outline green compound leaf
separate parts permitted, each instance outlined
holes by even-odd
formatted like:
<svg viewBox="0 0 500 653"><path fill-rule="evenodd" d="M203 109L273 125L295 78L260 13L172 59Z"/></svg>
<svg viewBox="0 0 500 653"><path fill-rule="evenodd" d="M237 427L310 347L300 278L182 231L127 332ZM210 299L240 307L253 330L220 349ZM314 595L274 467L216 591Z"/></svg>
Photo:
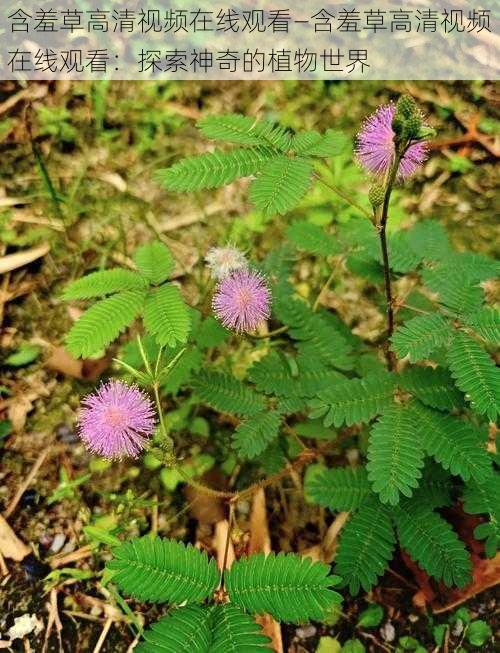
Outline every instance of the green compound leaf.
<svg viewBox="0 0 500 653"><path fill-rule="evenodd" d="M407 406L393 404L384 413L371 429L367 456L369 461L367 466L368 476L374 491L378 493L381 501L393 505L398 505L401 494L406 497L411 496L414 489L418 487L418 482L422 475L421 470L424 464L424 451L419 438L413 414Z"/></svg>
<svg viewBox="0 0 500 653"><path fill-rule="evenodd" d="M378 501L374 496L367 499L345 526L342 531L336 558L335 572L341 576L343 580L342 585L348 586L351 594L356 595L362 587L367 592L376 584L378 577L383 575L392 556L395 544L395 537L389 509Z"/></svg>
<svg viewBox="0 0 500 653"><path fill-rule="evenodd" d="M213 612L212 622L213 626L213 639L207 653L260 653L271 650L271 640L263 634L261 629L252 618L237 607L230 604L218 605ZM190 649L185 652L190 653Z"/></svg>
<svg viewBox="0 0 500 653"><path fill-rule="evenodd" d="M178 192L217 188L228 184L241 177L246 177L257 174L262 168L276 157L275 150L268 148L240 148L227 152L216 150L212 153L186 158L167 169L159 170L156 178L170 190Z"/></svg>
<svg viewBox="0 0 500 653"><path fill-rule="evenodd" d="M436 269L429 269L423 270L422 275L425 284L429 289L438 294L440 303L458 315L461 315L474 312L481 308L484 298L484 291L474 282L469 282L457 274L456 270L451 270L447 268L440 268Z"/></svg>
<svg viewBox="0 0 500 653"><path fill-rule="evenodd" d="M485 340L490 343L496 345L500 342L500 311L490 307L485 306L473 314L468 315L463 318L466 325L470 327Z"/></svg>
<svg viewBox="0 0 500 653"><path fill-rule="evenodd" d="M400 385L406 390L411 393L423 403L434 408L445 411L463 407L464 403L463 395L456 389L451 376L448 371L442 368L420 367L409 367L400 374Z"/></svg>
<svg viewBox="0 0 500 653"><path fill-rule="evenodd" d="M91 273L82 278L70 283L65 289L62 296L64 300L88 299L96 297L100 297L122 291L129 290L139 290L144 289L148 286L145 280L139 273L133 271L119 268L104 270Z"/></svg>
<svg viewBox="0 0 500 653"><path fill-rule="evenodd" d="M332 385L344 381L346 377L338 371L333 369L316 358L312 358L300 353L296 360L297 364L298 375L296 379L296 391L299 396L309 398L315 397L319 392L331 387ZM346 360L350 351L346 342L345 351ZM336 342L342 342L342 347L345 341L337 340Z"/></svg>
<svg viewBox="0 0 500 653"><path fill-rule="evenodd" d="M474 535L477 539L486 540L485 545L485 551L488 557L493 558L500 547L500 473L494 472L489 477L479 483L471 481L467 485L464 495L464 509L467 513L476 515L481 514L488 515L489 519L488 523L483 523L477 526L474 531Z"/></svg>
<svg viewBox="0 0 500 653"><path fill-rule="evenodd" d="M144 314L144 324L147 331L154 336L158 344L173 347L178 343L186 343L191 323L187 307L178 288L171 284L166 284L150 291L145 301Z"/></svg>
<svg viewBox="0 0 500 653"><path fill-rule="evenodd" d="M494 421L500 411L500 370L491 358L474 339L464 333L456 333L448 352L448 361L450 370L458 388L464 392L472 407L476 412L487 416L489 420Z"/></svg>
<svg viewBox="0 0 500 653"><path fill-rule="evenodd" d="M416 255L421 256L426 260L431 261L440 261L445 259L453 253L446 230L440 222L428 219L417 223L408 233L408 243L410 247Z"/></svg>
<svg viewBox="0 0 500 653"><path fill-rule="evenodd" d="M193 653L207 653L212 642L212 613L210 609L196 606L187 606L172 610L169 614L159 620L144 632L143 636L145 641L139 644L135 650L138 653L152 653L182 651Z"/></svg>
<svg viewBox="0 0 500 653"><path fill-rule="evenodd" d="M306 477L305 488L306 495L314 502L333 511L350 511L361 507L365 501L372 493L365 468L346 468L327 469Z"/></svg>
<svg viewBox="0 0 500 653"><path fill-rule="evenodd" d="M416 270L422 260L422 255L415 253L409 245L410 236L408 231L403 230L390 234L388 240L388 250L391 270L400 273L406 273Z"/></svg>
<svg viewBox="0 0 500 653"><path fill-rule="evenodd" d="M226 114L222 115L207 116L198 122L197 126L204 135L210 139L241 145L270 147L285 153L290 147L291 135L285 128L268 121L263 121L239 114Z"/></svg>
<svg viewBox="0 0 500 653"><path fill-rule="evenodd" d="M278 556L272 553L266 556L262 554L256 554L246 559L241 559L235 562L226 574L226 588L232 603L250 612L259 614L268 613L278 620L294 623L298 623L313 619L322 620L331 608L341 602L341 596L329 588L337 582L337 577L329 575L330 569L328 565L292 554L279 553Z"/></svg>
<svg viewBox="0 0 500 653"><path fill-rule="evenodd" d="M447 343L451 338L453 334L452 328L449 324L441 315L434 313L435 314L417 316L408 321L397 329L391 339L393 351L401 358L408 356L412 363L425 359L437 349Z"/></svg>
<svg viewBox="0 0 500 653"><path fill-rule="evenodd" d="M275 350L273 350L263 358L253 364L249 370L248 375L249 380L255 384L258 390L268 394L274 394L280 396L294 395L297 394L297 383L298 379L293 377L290 365L285 357Z"/></svg>
<svg viewBox="0 0 500 653"><path fill-rule="evenodd" d="M405 501L393 514L401 545L420 566L437 580L441 580L448 586L455 585L462 588L470 582L472 565L464 544L457 536L447 521L426 506L413 501Z"/></svg>
<svg viewBox="0 0 500 653"><path fill-rule="evenodd" d="M219 581L219 574L214 560L208 560L207 555L191 546L176 541L147 535L124 543L113 550L113 559L106 565L113 573L113 581L124 592L142 601L180 603L201 603L213 593Z"/></svg>
<svg viewBox="0 0 500 653"><path fill-rule="evenodd" d="M264 411L253 416L242 422L235 430L233 438L233 447L238 452L239 456L245 459L253 459L262 453L267 447L278 435L281 419L280 414L276 411Z"/></svg>
<svg viewBox="0 0 500 653"><path fill-rule="evenodd" d="M432 459L428 459L423 471L423 475L418 488L414 493L411 500L417 502L432 509L452 505L451 492L454 488L453 481L450 476L449 472Z"/></svg>
<svg viewBox="0 0 500 653"><path fill-rule="evenodd" d="M426 407L418 402L413 402L408 409L412 413L414 422L416 426L418 440L422 442L426 452L442 465L444 469L449 469L452 474L461 476L466 482L472 478L478 481L484 480L491 474L491 464L485 449L481 445L477 433L471 425L455 417L444 415Z"/></svg>
<svg viewBox="0 0 500 653"><path fill-rule="evenodd" d="M306 221L296 221L289 226L286 233L287 237L297 248L317 256L321 256L325 257L337 254L341 251L340 245L334 237L319 226Z"/></svg>
<svg viewBox="0 0 500 653"><path fill-rule="evenodd" d="M257 208L263 211L265 216L282 215L294 208L300 203L310 186L313 169L311 164L307 159L295 158L289 158L285 156L277 156L275 159L262 168L260 174L250 187L250 198Z"/></svg>
<svg viewBox="0 0 500 653"><path fill-rule="evenodd" d="M69 352L76 357L86 358L96 354L103 350L125 330L141 312L144 305L145 293L138 291L124 291L101 300L85 311L72 327L66 338L66 344Z"/></svg>
<svg viewBox="0 0 500 653"><path fill-rule="evenodd" d="M175 263L174 259L169 249L161 241L152 241L140 247L134 252L133 259L141 274L152 284L157 285L168 279L173 271Z"/></svg>
<svg viewBox="0 0 500 653"><path fill-rule="evenodd" d="M206 403L216 410L233 414L237 416L253 416L264 410L264 402L263 397L254 392L253 390L234 377L220 372L201 371L194 380L192 385L194 390L202 402Z"/></svg>
<svg viewBox="0 0 500 653"><path fill-rule="evenodd" d="M326 427L333 425L338 427L344 424L348 426L357 423L367 423L374 417L382 412L392 403L394 390L396 386L396 381L395 377L385 372L372 374L363 379L353 379L334 384L329 389L318 392L318 398L313 400L309 404L311 408L310 418L323 417L323 422Z"/></svg>
<svg viewBox="0 0 500 653"><path fill-rule="evenodd" d="M350 146L351 142L350 138L340 131L336 131L332 129L328 129L323 135L315 131L300 132L294 136L291 145L291 149L302 156L310 156L326 158L340 155Z"/></svg>

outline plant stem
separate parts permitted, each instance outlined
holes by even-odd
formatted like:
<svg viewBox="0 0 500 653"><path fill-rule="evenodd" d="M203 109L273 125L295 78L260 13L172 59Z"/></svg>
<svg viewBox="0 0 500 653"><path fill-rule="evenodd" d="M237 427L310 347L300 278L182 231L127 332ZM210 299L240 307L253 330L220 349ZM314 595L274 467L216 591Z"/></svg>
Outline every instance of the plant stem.
<svg viewBox="0 0 500 653"><path fill-rule="evenodd" d="M347 203L351 206L356 209L360 212L366 217L371 220L371 216L368 210L367 210L352 199L349 194L331 183L326 181L321 177L315 173L315 178L320 181L323 185L343 199Z"/></svg>
<svg viewBox="0 0 500 653"><path fill-rule="evenodd" d="M400 163L405 150L401 149L396 154L394 160L387 176L384 199L382 207L378 229L382 253L386 302L387 330L387 335L384 344L384 349L388 368L390 371L394 370L396 361L395 356L389 346L389 342L394 330L394 312L390 272L390 267L387 243L386 230L387 225L390 199ZM374 218L378 218L375 213Z"/></svg>
<svg viewBox="0 0 500 653"><path fill-rule="evenodd" d="M288 331L289 327L285 325L274 330L263 334L248 334L251 338L256 339L265 339L284 333Z"/></svg>
<svg viewBox="0 0 500 653"><path fill-rule="evenodd" d="M312 309L315 312L319 308L323 295L326 291L330 285L335 275L335 269L332 269L331 273L321 288L317 296Z"/></svg>

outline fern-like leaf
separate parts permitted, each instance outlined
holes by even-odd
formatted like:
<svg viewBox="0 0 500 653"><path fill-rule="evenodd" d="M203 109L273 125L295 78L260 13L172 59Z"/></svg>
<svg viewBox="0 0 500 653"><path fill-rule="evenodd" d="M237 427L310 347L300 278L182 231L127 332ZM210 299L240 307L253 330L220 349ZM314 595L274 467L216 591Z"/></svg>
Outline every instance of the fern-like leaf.
<svg viewBox="0 0 500 653"><path fill-rule="evenodd" d="M171 284L165 284L152 290L147 296L144 309L144 324L147 331L156 338L158 344L173 347L178 343L186 342L190 326L190 319L186 305L178 288Z"/></svg>
<svg viewBox="0 0 500 653"><path fill-rule="evenodd" d="M342 373L329 367L323 362L319 360L315 357L311 358L300 353L296 360L298 369L297 384L295 391L300 397L312 398L316 396L321 392L339 383L343 382L346 378ZM346 341L342 340L342 344L345 344L345 360L347 360L348 353L350 353Z"/></svg>
<svg viewBox="0 0 500 653"><path fill-rule="evenodd" d="M321 315L314 313L308 308L307 318L300 326L292 326L289 331L290 335L295 339L301 341L297 346L302 358L311 360L319 358L324 365L330 365L343 370L351 370L354 366L352 355L352 347L341 332Z"/></svg>
<svg viewBox="0 0 500 653"><path fill-rule="evenodd" d="M230 604L218 605L213 613L213 640L207 653L260 653L271 650L269 638L264 635L259 625L258 626L252 618L237 607ZM191 653L190 649L184 649L187 653Z"/></svg>
<svg viewBox="0 0 500 653"><path fill-rule="evenodd" d="M361 423L368 422L374 417L382 412L392 403L394 390L396 386L395 377L384 372L370 375L363 379L352 379L333 385L329 388L318 393L318 398L310 401L311 418L323 417L323 422L326 427L333 425L338 427L344 424L349 426L355 423Z"/></svg>
<svg viewBox="0 0 500 653"><path fill-rule="evenodd" d="M124 291L101 300L97 302L83 313L70 330L66 338L66 343L68 350L73 356L86 358L98 353L105 348L125 330L140 313L144 305L145 293L140 291Z"/></svg>
<svg viewBox="0 0 500 653"><path fill-rule="evenodd" d="M174 268L175 262L169 249L161 241L152 241L137 248L134 253L133 259L140 273L152 284L157 285L169 278Z"/></svg>
<svg viewBox="0 0 500 653"><path fill-rule="evenodd" d="M296 393L297 380L292 375L291 369L285 357L273 349L270 353L260 360L253 364L248 373L248 378L256 385L257 389L268 394L275 394L279 396L285 396Z"/></svg>
<svg viewBox="0 0 500 653"><path fill-rule="evenodd" d="M473 314L465 316L464 319L465 323L484 339L491 344L497 345L500 341L500 311L494 308L485 306Z"/></svg>
<svg viewBox="0 0 500 653"><path fill-rule="evenodd" d="M343 585L348 586L351 594L356 595L362 587L367 592L376 584L378 577L383 575L392 556L395 544L395 537L388 508L374 497L366 500L360 508L348 522L342 531L336 557L335 572L339 574L343 580Z"/></svg>
<svg viewBox="0 0 500 653"><path fill-rule="evenodd" d="M464 544L457 536L449 524L439 515L426 506L413 501L405 501L393 514L401 546L426 571L435 578L443 581L447 586L456 585L462 588L471 581L471 562Z"/></svg>
<svg viewBox="0 0 500 653"><path fill-rule="evenodd" d="M350 139L342 132L328 129L323 135L315 131L300 132L294 136L291 145L291 149L298 154L303 156L326 157L331 157L339 155L349 147L350 143Z"/></svg>
<svg viewBox="0 0 500 653"><path fill-rule="evenodd" d="M268 148L239 148L228 152L217 150L211 153L185 158L178 163L167 169L159 170L157 174L157 179L172 191L192 191L216 188L226 185L241 177L246 177L257 174L264 166L273 160L276 156L273 150Z"/></svg>
<svg viewBox="0 0 500 653"><path fill-rule="evenodd" d="M497 261L483 254L471 252L453 252L442 261L439 268L443 273L447 273L471 284L478 283L500 276L500 263Z"/></svg>
<svg viewBox="0 0 500 653"><path fill-rule="evenodd" d="M440 261L450 256L453 251L447 234L445 229L441 223L433 220L419 221L408 233L408 244L415 254L429 261Z"/></svg>
<svg viewBox="0 0 500 653"><path fill-rule="evenodd" d="M334 605L340 603L341 597L330 588L339 580L329 574L330 570L328 565L295 555L280 553L276 555L272 553L266 556L262 554L256 554L246 559L241 559L235 562L227 573L225 585L232 603L254 613L269 613L276 619L287 622L298 623L313 619L321 620Z"/></svg>
<svg viewBox="0 0 500 653"><path fill-rule="evenodd" d="M282 126L276 125L269 121L263 121L239 114L228 114L204 117L196 125L207 138L224 142L248 146L260 146L271 147L284 153L290 148L291 136Z"/></svg>
<svg viewBox="0 0 500 653"><path fill-rule="evenodd" d="M374 491L378 493L382 502L397 505L400 499L400 494L407 497L411 496L422 475L421 470L424 464L424 451L419 438L413 416L408 407L394 404L383 413L371 430L367 456L369 461L367 467L368 475Z"/></svg>
<svg viewBox="0 0 500 653"><path fill-rule="evenodd" d="M142 601L180 603L200 603L212 594L219 581L219 574L214 560L208 560L207 555L191 546L172 540L146 535L126 542L113 550L114 557L106 566L113 571L113 580L122 591Z"/></svg>
<svg viewBox="0 0 500 653"><path fill-rule="evenodd" d="M318 256L326 257L340 253L340 247L338 243L332 235L326 233L324 229L317 225L306 221L296 221L289 226L286 233L288 238L297 248Z"/></svg>
<svg viewBox="0 0 500 653"><path fill-rule="evenodd" d="M278 214L282 215L298 205L306 193L311 183L312 165L307 159L295 158L289 158L285 156L279 156L262 168L260 174L250 187L250 198L257 208L263 211L266 216L270 216Z"/></svg>
<svg viewBox="0 0 500 653"><path fill-rule="evenodd" d="M474 530L474 535L477 539L486 540L485 545L485 551L488 557L494 557L497 551L500 547L500 473L493 472L491 476L481 483L471 483L466 486L464 497L464 509L467 513L476 515L480 514L488 515L489 521L478 525Z"/></svg>
<svg viewBox="0 0 500 653"><path fill-rule="evenodd" d="M449 469L452 474L461 476L466 482L472 478L478 481L482 481L490 475L491 465L487 453L481 445L477 434L471 425L457 418L439 413L428 408L417 402L412 402L408 409L412 414L418 433L417 438L422 441L425 451L446 469Z"/></svg>
<svg viewBox="0 0 500 653"><path fill-rule="evenodd" d="M185 651L187 653L207 653L212 642L212 610L193 605L175 609L155 623L143 633L144 641L135 648L136 653L169 653Z"/></svg>
<svg viewBox="0 0 500 653"><path fill-rule="evenodd" d="M416 397L423 403L434 408L441 410L450 410L462 407L464 402L462 394L457 390L448 371L442 368L420 367L409 367L402 372L399 378L401 386Z"/></svg>
<svg viewBox="0 0 500 653"><path fill-rule="evenodd" d="M71 283L66 287L62 296L64 300L90 299L128 290L141 290L146 288L147 284L143 277L139 274L131 270L127 270L119 268L113 268L115 269L103 270L91 273L82 278Z"/></svg>
<svg viewBox="0 0 500 653"><path fill-rule="evenodd" d="M313 475L308 479L306 475L305 492L309 498L320 506L328 508L333 511L350 511L361 507L368 496L372 493L365 468L346 468L325 469Z"/></svg>
<svg viewBox="0 0 500 653"><path fill-rule="evenodd" d="M426 358L434 351L448 342L451 338L453 333L449 324L441 315L434 313L435 314L417 316L408 321L397 329L391 339L393 351L401 358L408 355L412 363Z"/></svg>
<svg viewBox="0 0 500 653"><path fill-rule="evenodd" d="M281 419L280 414L276 411L267 411L257 414L243 421L235 430L233 440L233 446L240 456L245 459L253 459L262 453L266 448L278 435Z"/></svg>
<svg viewBox="0 0 500 653"><path fill-rule="evenodd" d="M453 486L453 482L448 471L433 460L429 459L426 462L422 478L417 489L412 496L412 501L425 505L431 509L452 505L451 493Z"/></svg>
<svg viewBox="0 0 500 653"><path fill-rule="evenodd" d="M422 259L422 255L415 252L409 245L409 232L402 230L390 235L388 241L388 248L390 264L391 269L400 273L407 273L416 270Z"/></svg>
<svg viewBox="0 0 500 653"><path fill-rule="evenodd" d="M429 269L423 271L422 276L425 284L429 289L438 294L440 303L458 315L467 313L471 313L481 308L484 298L484 293L481 287L472 282L463 279L456 271L445 268Z"/></svg>
<svg viewBox="0 0 500 653"><path fill-rule="evenodd" d="M472 337L462 333L456 333L448 352L448 361L450 370L458 388L464 392L473 409L479 413L488 417L491 421L495 420L500 411L500 369L496 366L492 359Z"/></svg>
<svg viewBox="0 0 500 653"><path fill-rule="evenodd" d="M206 403L216 410L233 414L239 416L253 416L264 410L264 402L262 397L256 393L250 388L237 379L224 373L216 372L202 371L193 382L193 388L202 402Z"/></svg>

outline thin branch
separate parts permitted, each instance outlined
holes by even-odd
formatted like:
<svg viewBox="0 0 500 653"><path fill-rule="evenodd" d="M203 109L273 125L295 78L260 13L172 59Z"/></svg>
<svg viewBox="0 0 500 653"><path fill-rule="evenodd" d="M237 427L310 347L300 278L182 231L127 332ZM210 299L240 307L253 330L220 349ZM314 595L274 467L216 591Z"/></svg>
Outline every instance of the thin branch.
<svg viewBox="0 0 500 653"><path fill-rule="evenodd" d="M346 192L331 183L326 181L321 177L315 173L314 177L330 190L336 194L340 197L347 203L351 206L356 209L360 212L367 218L371 221L371 215L368 210L367 210L352 199L352 197Z"/></svg>

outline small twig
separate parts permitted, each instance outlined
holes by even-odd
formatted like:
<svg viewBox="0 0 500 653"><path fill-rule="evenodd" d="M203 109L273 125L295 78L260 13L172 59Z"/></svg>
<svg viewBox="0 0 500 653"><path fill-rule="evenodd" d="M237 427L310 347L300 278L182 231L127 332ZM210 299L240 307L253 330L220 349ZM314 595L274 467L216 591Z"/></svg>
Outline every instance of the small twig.
<svg viewBox="0 0 500 653"><path fill-rule="evenodd" d="M390 652L394 649L388 645L384 644L373 635L369 633L363 631L359 631L360 633L363 637L372 641L379 647L384 650Z"/></svg>
<svg viewBox="0 0 500 653"><path fill-rule="evenodd" d="M53 588L50 593L50 601L47 606L49 614L42 653L46 653L48 647L49 639L53 627L55 624L59 647L59 651L64 652L61 635L62 629L62 625L58 611L57 598L57 589Z"/></svg>
<svg viewBox="0 0 500 653"><path fill-rule="evenodd" d="M19 487L16 493L4 513L4 517L8 519L15 509L22 496L31 483L34 479L44 462L50 450L52 445L48 445L39 455L28 475L21 485Z"/></svg>
<svg viewBox="0 0 500 653"><path fill-rule="evenodd" d="M110 629L113 623L113 618L108 617L105 623L102 631L98 641L93 649L93 653L99 653L104 643Z"/></svg>
<svg viewBox="0 0 500 653"><path fill-rule="evenodd" d="M405 585L414 591L418 591L419 588L415 585L409 581L403 576L398 573L389 567L388 567L387 571L393 576L399 580Z"/></svg>
<svg viewBox="0 0 500 653"><path fill-rule="evenodd" d="M50 566L54 569L80 560L91 556L94 550L93 545L87 545L74 551L63 555L59 554L54 556L50 559Z"/></svg>

